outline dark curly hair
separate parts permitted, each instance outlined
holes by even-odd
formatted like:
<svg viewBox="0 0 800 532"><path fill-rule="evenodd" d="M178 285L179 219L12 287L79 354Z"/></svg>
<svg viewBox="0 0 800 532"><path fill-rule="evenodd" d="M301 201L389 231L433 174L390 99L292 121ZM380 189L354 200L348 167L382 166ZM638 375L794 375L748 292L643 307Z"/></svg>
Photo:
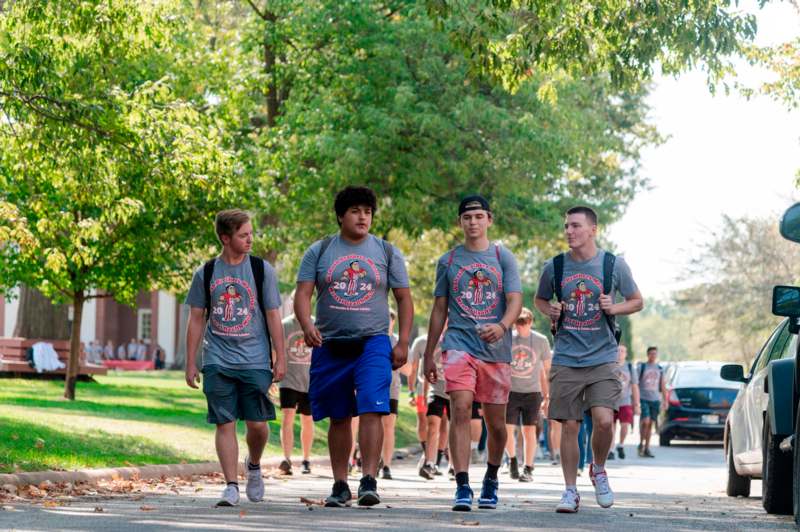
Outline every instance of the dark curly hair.
<svg viewBox="0 0 800 532"><path fill-rule="evenodd" d="M334 204L334 208L337 216L337 220L345 214L347 210L354 206L366 206L371 208L373 216L377 211L377 199L374 191L367 187L359 186L348 186L337 193Z"/></svg>

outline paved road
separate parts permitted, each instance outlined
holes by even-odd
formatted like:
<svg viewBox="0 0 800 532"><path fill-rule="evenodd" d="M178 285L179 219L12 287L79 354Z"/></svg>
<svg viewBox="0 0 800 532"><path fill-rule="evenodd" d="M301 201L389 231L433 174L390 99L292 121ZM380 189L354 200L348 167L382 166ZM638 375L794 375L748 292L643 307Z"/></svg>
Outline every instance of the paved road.
<svg viewBox="0 0 800 532"><path fill-rule="evenodd" d="M538 529L605 530L716 530L793 529L793 521L787 516L768 516L761 507L759 481L753 481L753 497L732 499L724 495L725 471L721 448L716 446L681 444L656 450L657 459L632 458L610 462L611 484L617 495L617 502L612 509L600 509L594 500L593 491L586 475L579 479L579 489L583 497L583 506L577 515L557 515L553 510L562 489L560 469L545 463L537 464L534 483L530 484L517 483L501 473L500 505L497 510L477 510L470 513L456 513L449 511L454 484L446 480L426 481L416 476L413 464L398 462L394 467L395 480L378 482L384 503L374 508L326 509L301 503L299 498L320 499L326 496L332 482L326 470L312 476L272 477L268 479L266 502L255 504L245 502L238 508L213 508L222 487L222 480L208 477L178 484L169 482L147 487L139 493L98 497L83 496L61 502L59 506L14 502L6 505L0 513L0 530L36 531L43 530L108 530L123 531L178 530L282 531L335 530L361 531L374 529L406 531L415 527L421 530L489 529L510 531ZM471 472L474 486L482 476L482 470L476 466ZM357 482L353 480L350 488L356 489Z"/></svg>

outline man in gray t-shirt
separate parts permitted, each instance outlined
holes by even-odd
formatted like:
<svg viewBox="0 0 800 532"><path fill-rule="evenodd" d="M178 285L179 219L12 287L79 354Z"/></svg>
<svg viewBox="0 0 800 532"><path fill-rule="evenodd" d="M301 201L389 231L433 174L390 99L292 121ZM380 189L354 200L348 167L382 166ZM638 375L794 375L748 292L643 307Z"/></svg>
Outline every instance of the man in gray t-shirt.
<svg viewBox="0 0 800 532"><path fill-rule="evenodd" d="M284 453L284 459L279 466L279 470L284 474L289 475L293 474L291 456L294 445L294 427L295 413L299 412L301 424L300 438L303 458L301 473L310 474L310 453L313 440L314 427L308 394L309 378L309 370L311 362L311 348L305 344L302 330L293 314L282 321L286 337L285 343L287 366L286 374L280 385L280 403L282 415L281 422L281 442Z"/></svg>
<svg viewBox="0 0 800 532"><path fill-rule="evenodd" d="M657 363L658 353L657 347L652 346L647 348L647 361L639 364L636 371L639 382L641 415L640 420L640 442L638 450L639 456L651 458L655 456L650 452L650 442L654 420L656 420L661 409L662 401L666 402L667 393L663 375L663 368Z"/></svg>
<svg viewBox="0 0 800 532"><path fill-rule="evenodd" d="M359 417L359 443L363 474L358 493L358 505L371 506L379 503L376 478L383 437L381 417L390 413L391 370L401 368L406 362L413 316L413 307L404 258L397 248L369 232L378 203L374 192L367 187L350 187L340 190L333 204L340 230L338 234L312 244L305 253L298 273L294 310L303 331L306 344L313 347L310 375L309 394L314 420L330 418L328 437L334 485L325 505L336 507L346 506L352 496L347 482L349 453L352 443L351 419L354 414ZM399 320L399 338L393 348L389 336L389 290L395 295ZM311 320L311 299L315 289L317 293L316 321Z"/></svg>
<svg viewBox="0 0 800 532"><path fill-rule="evenodd" d="M515 324L515 331L512 341L511 388L506 413L507 432L510 436L507 441L506 449L510 458L509 467L510 478L526 482L532 481L536 448L536 427L539 421L541 408L549 387L546 375L550 368L551 352L547 338L532 329L533 315L530 309L523 308ZM518 425L521 425L524 449L524 468L520 474L516 445L517 438L513 437Z"/></svg>
<svg viewBox="0 0 800 532"><path fill-rule="evenodd" d="M643 300L625 261L597 248L596 241L598 226L597 214L589 207L579 206L567 210L564 227L569 251L547 262L541 275L535 301L536 308L552 321L555 332L552 368L550 374L550 399L548 417L562 422L561 456L566 488L555 510L565 513L577 512L579 498L576 486L578 458L578 432L586 410L590 410L594 428L592 438L593 462L590 466L590 476L595 488L596 499L601 507L610 507L614 500L604 465L613 441L613 418L621 387L616 371L618 353L615 332L614 316L634 314L643 308ZM625 300L617 303L617 293ZM558 294L561 300L550 301Z"/></svg>
<svg viewBox="0 0 800 532"><path fill-rule="evenodd" d="M616 450L617 454L620 459L625 459L625 454L624 445L628 432L632 427L634 415L640 413L639 400L639 384L638 373L627 359L628 352L626 345L620 345L618 362L617 375L621 383L622 389L615 414L615 422L619 421L620 424L619 439Z"/></svg>
<svg viewBox="0 0 800 532"><path fill-rule="evenodd" d="M240 209L219 212L216 217L216 231L223 248L220 256L208 262L194 273L186 304L191 307L187 333L186 383L196 389L199 378L196 362L196 354L202 337L204 348L203 365L203 391L207 398L209 423L215 424L217 451L227 484L218 506L236 506L239 501L237 462L238 456L236 419L245 420L247 427L248 457L244 464L247 475L247 496L252 502L263 499L264 487L260 466L261 457L268 438L267 421L275 418L274 409L267 396L271 383L282 379L286 370L283 328L281 322L278 283L273 268L263 260L250 255L253 233L249 216ZM271 346L275 351L274 364L270 361ZM256 281L263 274L263 282Z"/></svg>
<svg viewBox="0 0 800 532"><path fill-rule="evenodd" d="M488 430L488 459L478 507L496 508L498 487L497 472L501 462L506 441L505 410L510 388L511 329L522 307L522 291L516 261L512 253L500 245L489 240L487 231L493 222L493 214L487 199L479 195L464 197L458 208L458 220L464 235L464 243L444 254L437 263L434 305L430 319L425 357L425 376L433 385L440 377L434 359L435 340L441 335L446 319L448 323L442 344L443 372L452 407L450 448L457 486L453 511L466 511L472 508L473 493L469 485L470 435L470 416L473 400L483 403L483 414Z"/></svg>

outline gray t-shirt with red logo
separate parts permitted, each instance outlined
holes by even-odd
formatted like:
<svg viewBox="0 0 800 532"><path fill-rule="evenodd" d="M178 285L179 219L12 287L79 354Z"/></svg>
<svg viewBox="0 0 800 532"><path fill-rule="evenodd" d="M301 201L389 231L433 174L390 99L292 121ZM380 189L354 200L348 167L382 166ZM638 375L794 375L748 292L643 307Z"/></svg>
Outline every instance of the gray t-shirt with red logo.
<svg viewBox="0 0 800 532"><path fill-rule="evenodd" d="M330 241L322 256L319 256L323 241L316 242L305 252L297 278L298 282L314 281L317 290L316 325L324 340L361 338L379 335L386 335L389 327L389 316L388 293L390 288L408 288L409 284L404 257L394 245L388 248L393 255L390 260L382 240L372 235L356 245L336 235ZM391 261L391 272L388 266Z"/></svg>
<svg viewBox="0 0 800 532"><path fill-rule="evenodd" d="M249 258L245 257L238 265L228 264L220 258L216 258L210 285L211 313L203 340L203 366L216 365L232 369L270 369L270 346L264 317L257 303L257 290ZM275 271L269 263L264 262L263 303L265 310L278 309L281 303ZM205 308L204 279L204 267L201 266L194 274L185 303L194 308Z"/></svg>
<svg viewBox="0 0 800 532"><path fill-rule="evenodd" d="M544 363L552 358L550 347L547 338L536 331L532 331L528 337L523 337L514 330L512 342L511 381L511 391L515 393L525 393L542 392L541 379Z"/></svg>
<svg viewBox="0 0 800 532"><path fill-rule="evenodd" d="M605 251L600 250L593 258L582 262L574 261L569 253L565 253L561 292L563 300L566 304L564 319L555 337L553 353L553 364L574 367L589 367L616 362L618 358L618 346L613 333L599 304L599 298L603 292L603 264ZM623 257L616 257L610 295L614 298L618 292L627 299L639 290ZM545 265L540 279L536 297L550 301L554 296L554 268L552 258Z"/></svg>
<svg viewBox="0 0 800 532"><path fill-rule="evenodd" d="M310 378L310 368L312 349L306 345L302 329L293 314L282 321L285 335L285 351L287 366L285 378L280 383L280 388L285 388L294 390L299 392L308 393Z"/></svg>
<svg viewBox="0 0 800 532"><path fill-rule="evenodd" d="M622 385L622 391L618 402L616 406L619 407L632 405L632 385L639 385L638 372L634 371L631 363L625 360L616 370L617 376Z"/></svg>
<svg viewBox="0 0 800 532"><path fill-rule="evenodd" d="M493 243L484 251L469 251L462 244L443 255L438 261L436 274L435 297L448 297L448 326L444 336L443 349L463 351L483 361L511 363L511 330L507 331L503 339L493 343L484 342L479 336L477 326L499 323L506 312L506 293L521 292L521 284L516 260L511 252L502 246Z"/></svg>

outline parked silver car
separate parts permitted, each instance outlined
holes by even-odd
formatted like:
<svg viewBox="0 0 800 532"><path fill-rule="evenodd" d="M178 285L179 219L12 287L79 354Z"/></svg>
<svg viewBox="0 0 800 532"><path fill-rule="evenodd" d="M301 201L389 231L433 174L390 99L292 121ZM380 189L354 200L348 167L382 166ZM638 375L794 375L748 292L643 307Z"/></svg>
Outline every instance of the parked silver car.
<svg viewBox="0 0 800 532"><path fill-rule="evenodd" d="M745 383L728 414L725 427L724 444L728 468L727 495L732 496L749 496L751 478L762 478L762 502L768 513L792 513L792 465L791 454L783 452L779 447L781 442L772 436L775 432L770 425L770 397L768 389L771 362L795 358L798 336L790 332L788 318L777 326L756 357L746 377L740 365L725 365L721 370L721 376L726 379Z"/></svg>

